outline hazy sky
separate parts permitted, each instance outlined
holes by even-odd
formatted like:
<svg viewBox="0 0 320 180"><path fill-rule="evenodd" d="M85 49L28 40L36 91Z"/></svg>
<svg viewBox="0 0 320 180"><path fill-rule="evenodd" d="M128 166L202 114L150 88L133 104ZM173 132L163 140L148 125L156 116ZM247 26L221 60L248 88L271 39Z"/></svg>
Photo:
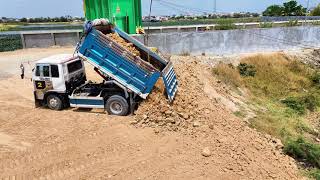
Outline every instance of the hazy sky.
<svg viewBox="0 0 320 180"><path fill-rule="evenodd" d="M69 15L74 16L83 16L83 9L82 0L0 0L0 16L13 17L44 17L51 16L49 17ZM152 15L166 15L192 13L197 13L204 12L213 11L214 4L214 0L159 0L154 0L153 11ZM281 4L287 0L217 0L217 11L222 12L241 12L245 11L256 12L260 12L264 10L268 5L275 4ZM142 0L143 7L142 10L144 15L148 14L149 10L149 4L150 0ZM318 3L320 3L320 0L310 0L310 7L314 6ZM178 8L174 5L169 5L160 1L165 1L173 3L180 6L182 8ZM298 0L302 4L306 6L308 0Z"/></svg>

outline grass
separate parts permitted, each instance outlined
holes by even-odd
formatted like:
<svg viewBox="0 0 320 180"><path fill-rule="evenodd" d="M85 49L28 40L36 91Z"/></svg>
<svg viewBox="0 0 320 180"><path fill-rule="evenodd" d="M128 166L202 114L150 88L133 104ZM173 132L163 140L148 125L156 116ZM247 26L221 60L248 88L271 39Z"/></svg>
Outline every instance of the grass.
<svg viewBox="0 0 320 180"><path fill-rule="evenodd" d="M272 28L273 27L273 23L271 22L261 22L260 24L260 28Z"/></svg>
<svg viewBox="0 0 320 180"><path fill-rule="evenodd" d="M298 160L306 162L314 169L312 171L308 171L308 175L319 179L320 171L320 146L315 143L312 137L316 134L306 120L308 113L317 112L320 106L320 74L318 70L302 63L297 60L292 59L281 53L274 53L266 55L258 55L242 58L240 64L236 67L232 65L224 64L218 64L213 70L214 74L218 76L219 79L232 87L237 87L249 89L249 95L248 102L255 107L256 118L250 120L251 126L259 131L267 133L282 140L285 145L284 152ZM244 112L238 112L234 114L241 118Z"/></svg>
<svg viewBox="0 0 320 180"><path fill-rule="evenodd" d="M286 137L297 136L302 130L309 129L306 124L300 116L299 114L289 108L286 107L280 103L271 100L267 98L262 98L258 100L256 98L255 100L259 105L264 107L266 111L264 113L263 111L257 112L257 117L251 121L251 126L261 131L281 139L285 139Z"/></svg>
<svg viewBox="0 0 320 180"><path fill-rule="evenodd" d="M21 31L40 30L58 30L77 29L83 29L82 24L77 24L73 25L70 23L58 23L53 22L49 23L22 23L16 22L18 23L0 23L0 32L9 31ZM40 27L42 26L36 27L37 25L48 25L48 27ZM30 25L35 26L35 27L27 27ZM54 26L55 25L65 25L63 26ZM51 24L52 26L50 26Z"/></svg>
<svg viewBox="0 0 320 180"><path fill-rule="evenodd" d="M284 98L289 94L301 93L306 89L310 87L311 83L309 79L310 73L311 69L307 67L301 63L297 61L290 61L285 55L281 54L273 54L271 55L259 55L243 59L242 62L254 66L257 72L254 77L247 77L243 78L246 85L255 95L260 96L267 96L272 99Z"/></svg>
<svg viewBox="0 0 320 180"><path fill-rule="evenodd" d="M218 22L216 26L213 28L216 30L228 30L237 29L237 27L233 22L229 21L220 21L222 22Z"/></svg>
<svg viewBox="0 0 320 180"><path fill-rule="evenodd" d="M231 64L229 64L219 63L213 70L214 73L219 76L220 80L221 80L225 83L236 87L239 87L243 85L242 79L240 74L236 71L235 67Z"/></svg>
<svg viewBox="0 0 320 180"><path fill-rule="evenodd" d="M0 24L0 32L7 31L12 31L16 29L17 29L18 25L10 24Z"/></svg>
<svg viewBox="0 0 320 180"><path fill-rule="evenodd" d="M286 26L289 27L298 26L299 24L298 20L290 20L287 24L286 22Z"/></svg>
<svg viewBox="0 0 320 180"><path fill-rule="evenodd" d="M310 177L311 178L313 178L317 180L320 180L320 169L314 168L312 169L308 171L307 171L306 175Z"/></svg>

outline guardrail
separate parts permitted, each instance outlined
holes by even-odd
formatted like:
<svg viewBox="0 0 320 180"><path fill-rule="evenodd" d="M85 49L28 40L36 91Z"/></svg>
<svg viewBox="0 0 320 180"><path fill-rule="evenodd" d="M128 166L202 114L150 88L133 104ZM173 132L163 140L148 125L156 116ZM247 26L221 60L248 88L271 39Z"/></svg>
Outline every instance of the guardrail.
<svg viewBox="0 0 320 180"><path fill-rule="evenodd" d="M199 25L195 25L175 26L168 26L150 27L146 27L144 28L146 32L153 33L162 33L181 32L191 32L206 31L215 30L215 27L220 25L218 24L201 24ZM290 23L292 23L292 21L278 21L274 22L270 21L271 22L261 22L241 23L234 23L237 29L245 29L256 28L260 28L266 23L272 23L272 27L281 27L286 26ZM319 16L319 20L298 20L297 23L300 24L309 24L320 23L320 18Z"/></svg>

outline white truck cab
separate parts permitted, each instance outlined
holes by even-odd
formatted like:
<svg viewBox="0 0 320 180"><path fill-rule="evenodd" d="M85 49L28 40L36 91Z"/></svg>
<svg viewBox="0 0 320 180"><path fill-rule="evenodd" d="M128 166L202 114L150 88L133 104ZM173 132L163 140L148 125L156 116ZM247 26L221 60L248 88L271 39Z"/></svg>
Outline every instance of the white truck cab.
<svg viewBox="0 0 320 180"><path fill-rule="evenodd" d="M85 70L83 61L78 57L74 57L69 54L61 54L48 57L40 60L36 62L34 71L33 72L34 95L37 103L36 104L38 107L40 101L47 103L50 108L55 109L59 109L64 108L57 105L57 101L59 97L63 101L73 88L82 84L86 82Z"/></svg>
<svg viewBox="0 0 320 180"><path fill-rule="evenodd" d="M102 83L94 83L86 79L85 69L83 60L79 56L75 56L68 54L61 54L48 57L40 60L35 63L32 80L34 85L34 95L36 107L46 106L53 110L61 110L68 107L81 108L103 108L110 114L123 116L128 114L129 110L133 113L134 103L133 98L135 98L129 90L110 78L103 75L100 71L95 68L96 72L105 79Z"/></svg>

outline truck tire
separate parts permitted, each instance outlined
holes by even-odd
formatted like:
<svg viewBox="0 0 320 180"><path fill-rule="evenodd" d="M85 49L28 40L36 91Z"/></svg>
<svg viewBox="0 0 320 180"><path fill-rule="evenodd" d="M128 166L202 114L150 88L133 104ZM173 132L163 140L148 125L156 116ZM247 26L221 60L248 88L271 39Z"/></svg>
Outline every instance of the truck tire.
<svg viewBox="0 0 320 180"><path fill-rule="evenodd" d="M49 95L47 98L47 105L50 109L58 111L63 109L63 102L61 98L62 97L60 97L57 95Z"/></svg>
<svg viewBox="0 0 320 180"><path fill-rule="evenodd" d="M127 100L123 97L118 95L114 95L110 97L106 102L105 108L108 113L108 114L113 115L121 116L125 116L127 115L129 110L129 106Z"/></svg>

